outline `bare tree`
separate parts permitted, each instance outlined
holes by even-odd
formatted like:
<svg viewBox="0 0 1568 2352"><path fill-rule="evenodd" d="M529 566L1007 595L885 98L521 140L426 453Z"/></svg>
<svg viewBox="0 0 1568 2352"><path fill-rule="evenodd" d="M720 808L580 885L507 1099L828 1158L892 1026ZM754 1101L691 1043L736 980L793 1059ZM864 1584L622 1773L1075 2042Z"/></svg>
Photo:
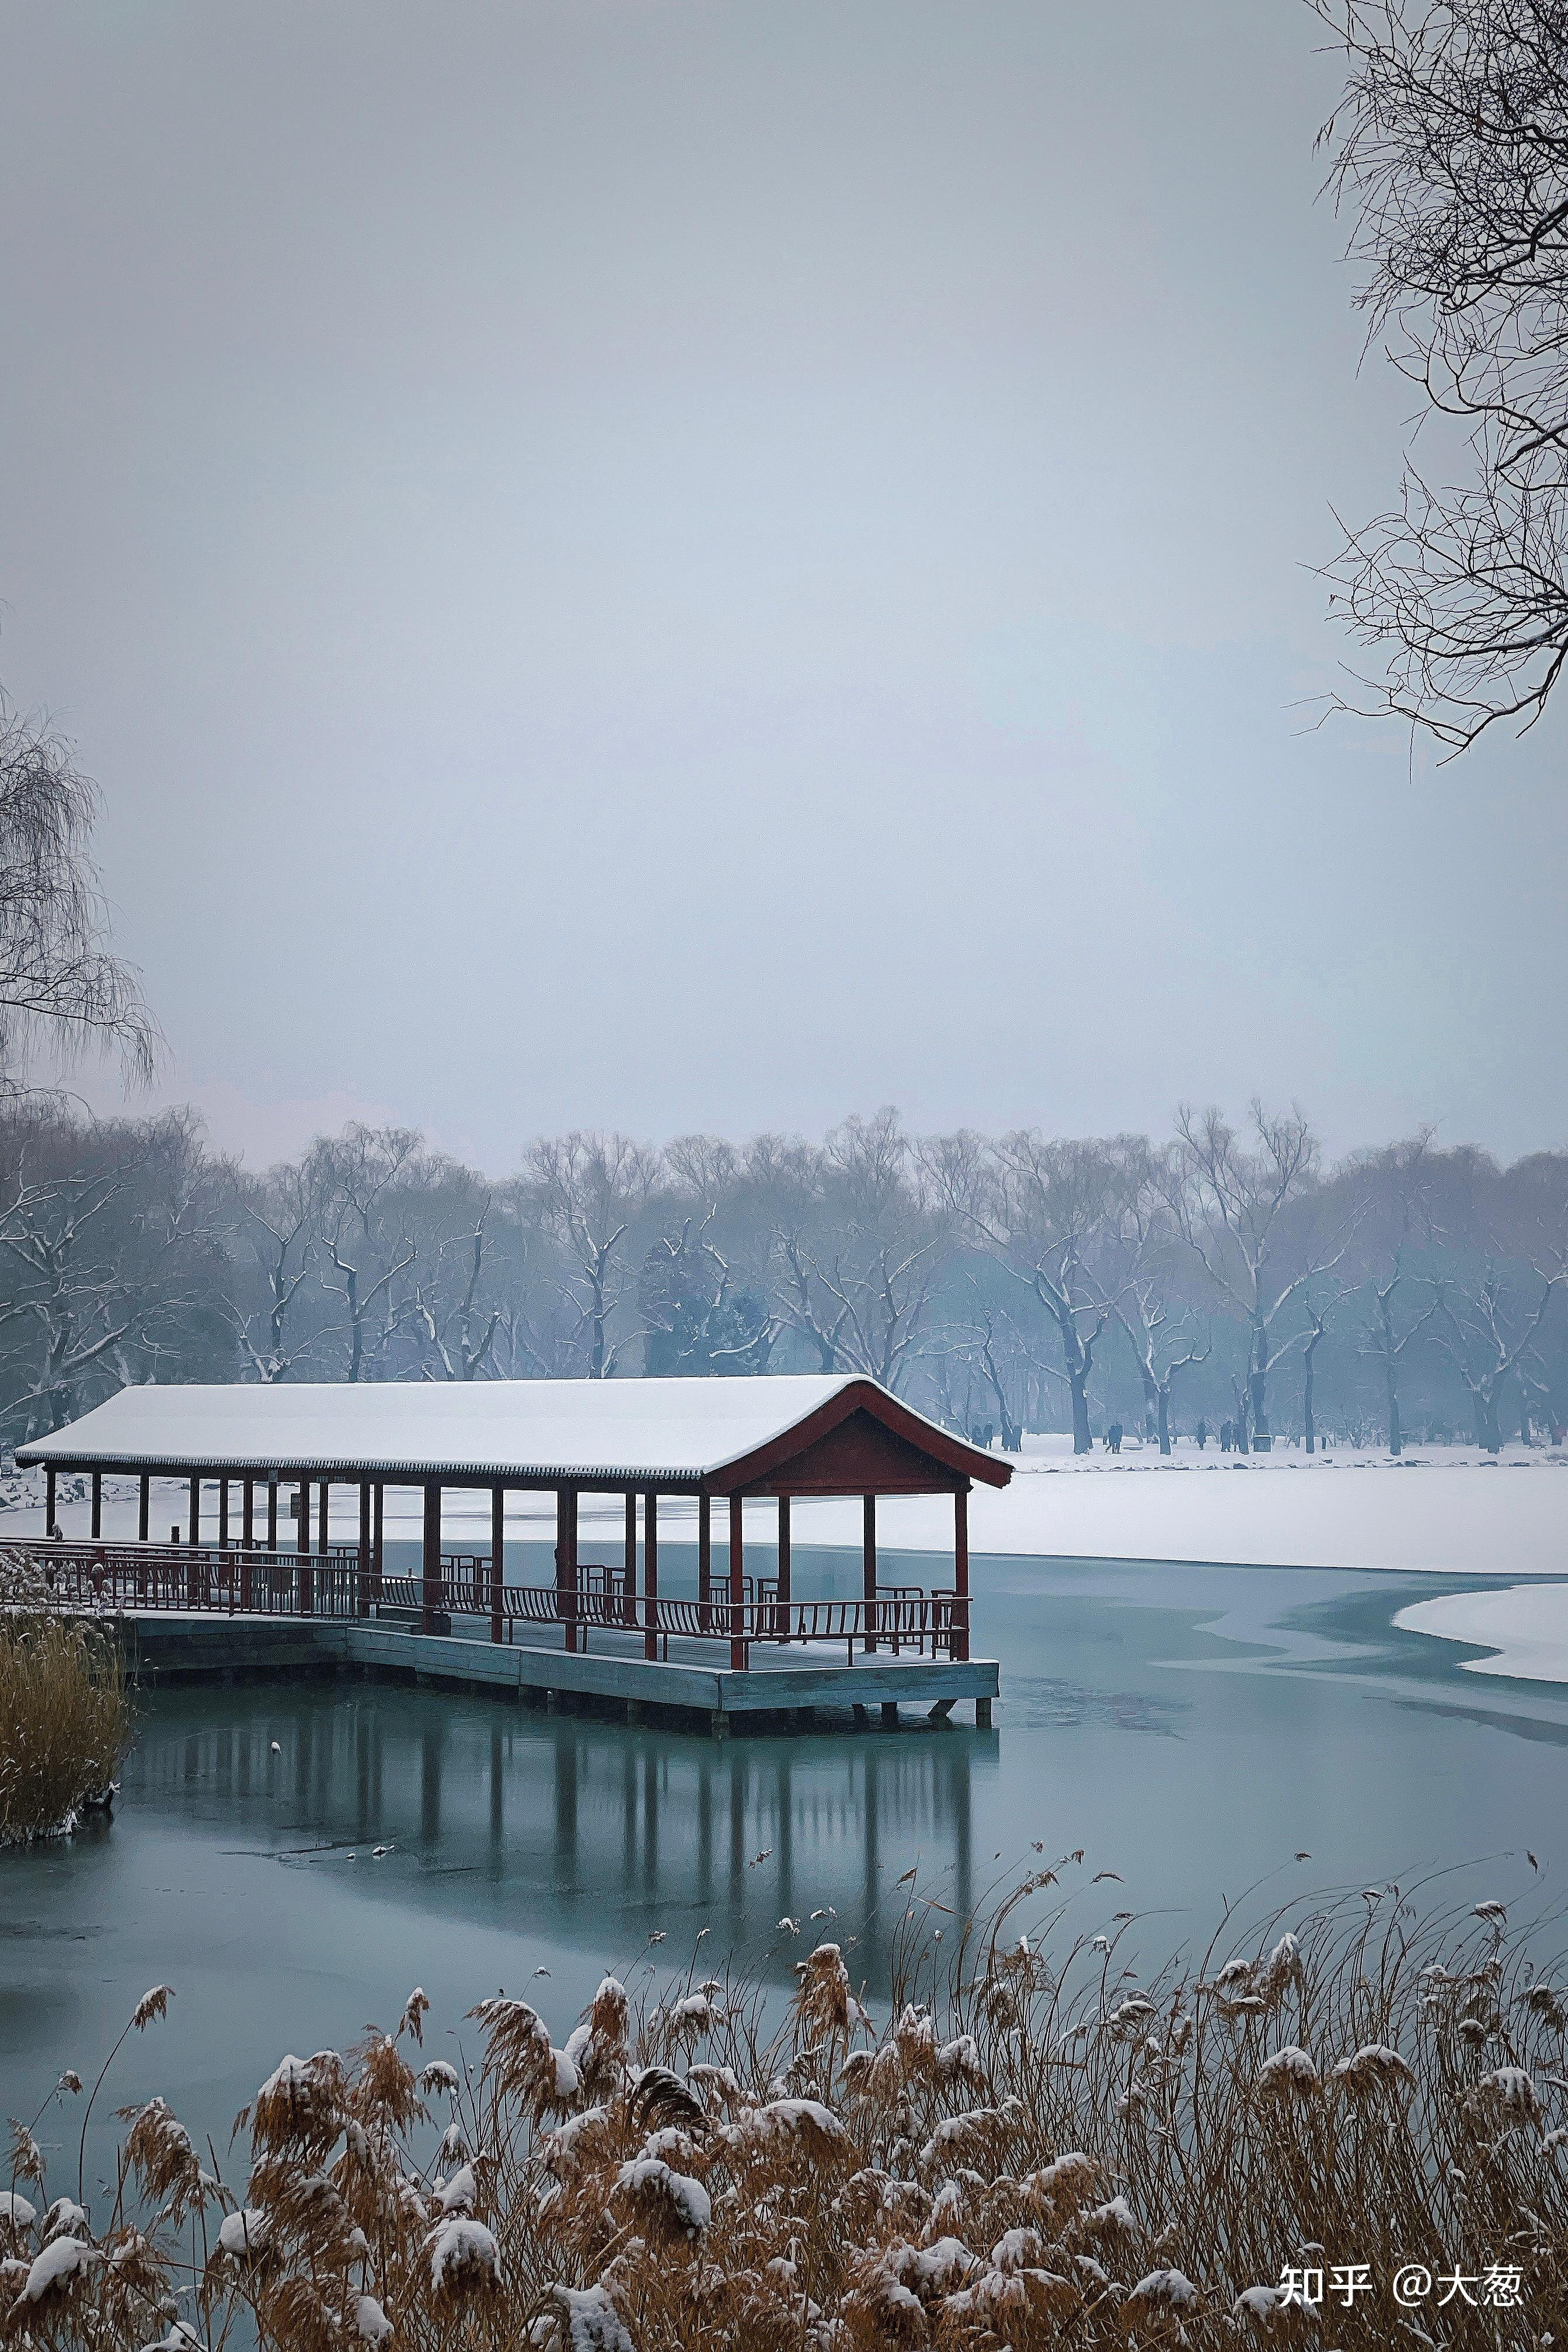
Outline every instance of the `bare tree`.
<svg viewBox="0 0 1568 2352"><path fill-rule="evenodd" d="M646 1205L660 1171L658 1156L621 1135L575 1132L537 1144L529 1154L528 1170L543 1222L562 1251L564 1263L559 1291L575 1323L575 1341L588 1378L612 1377L627 1334L612 1337L612 1325L630 1285L620 1245L632 1220Z"/></svg>
<svg viewBox="0 0 1568 2352"><path fill-rule="evenodd" d="M1447 0L1426 6L1398 0L1311 0L1348 58L1348 87L1322 135L1333 156L1330 185L1356 214L1350 251L1363 271L1359 300L1394 364L1417 387L1427 428L1458 442L1456 482L1408 461L1397 506L1347 534L1331 602L1362 644L1384 657L1384 675L1362 680L1371 712L1399 715L1457 751L1502 719L1534 722L1568 657L1568 22L1561 0Z"/></svg>
<svg viewBox="0 0 1568 2352"><path fill-rule="evenodd" d="M1568 1267L1549 1272L1535 1268L1534 1306L1517 1300L1504 1269L1489 1263L1472 1285L1438 1277L1431 1282L1436 1313L1435 1337L1470 1397L1478 1444L1494 1455L1501 1451L1500 1401L1502 1392L1527 1351L1532 1349L1557 1290L1568 1282Z"/></svg>
<svg viewBox="0 0 1568 2352"><path fill-rule="evenodd" d="M1316 1358L1318 1349L1327 1337L1329 1329L1327 1307L1315 1306L1310 1297L1304 1297L1303 1304L1309 1325L1302 1342L1303 1369L1303 1441L1306 1453L1312 1455L1316 1451L1317 1433L1315 1407Z"/></svg>
<svg viewBox="0 0 1568 2352"><path fill-rule="evenodd" d="M1345 1228L1325 1244L1299 1213L1316 1185L1320 1149L1301 1112L1270 1116L1256 1098L1250 1108L1253 1144L1247 1148L1216 1108L1199 1115L1184 1105L1177 1115L1178 1149L1167 1199L1184 1240L1201 1262L1215 1289L1240 1313L1247 1330L1247 1402L1242 1433L1265 1451L1273 1444L1268 1414L1268 1375L1299 1336L1283 1313L1310 1279L1332 1268L1344 1254Z"/></svg>
<svg viewBox="0 0 1568 2352"><path fill-rule="evenodd" d="M0 1084L15 1088L20 1065L40 1046L66 1061L94 1046L119 1053L129 1078L144 1082L153 1075L161 1039L133 971L110 950L107 908L87 851L99 801L95 785L78 770L70 745L46 720L23 717L0 692Z"/></svg>
<svg viewBox="0 0 1568 2352"><path fill-rule="evenodd" d="M300 1293L313 1269L316 1199L304 1169L283 1165L261 1178L248 1178L239 1170L231 1170L237 1241L263 1286L262 1304L253 1307L254 1290L242 1279L237 1282L228 1309L243 1361L257 1382L268 1383L285 1380L319 1337L319 1328L304 1325L296 1311Z"/></svg>
<svg viewBox="0 0 1568 2352"><path fill-rule="evenodd" d="M347 1381L356 1382L366 1377L367 1335L373 1353L384 1356L391 1348L400 1322L399 1307L417 1317L412 1301L400 1302L395 1286L415 1264L417 1252L400 1215L388 1220L386 1212L419 1157L421 1139L416 1132L391 1127L375 1129L355 1121L336 1139L319 1139L309 1156L304 1172L307 1193L314 1205L321 1249L335 1280L322 1273L322 1290L342 1300L348 1330Z"/></svg>

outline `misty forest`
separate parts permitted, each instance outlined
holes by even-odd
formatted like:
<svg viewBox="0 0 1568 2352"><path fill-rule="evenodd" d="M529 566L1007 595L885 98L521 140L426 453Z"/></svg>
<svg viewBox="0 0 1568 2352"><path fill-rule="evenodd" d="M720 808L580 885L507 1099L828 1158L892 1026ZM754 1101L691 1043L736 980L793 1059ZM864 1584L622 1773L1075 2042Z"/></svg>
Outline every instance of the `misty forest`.
<svg viewBox="0 0 1568 2352"><path fill-rule="evenodd" d="M62 1096L26 1093L4 1111L0 1344L7 1443L65 1424L127 1381L361 1381L867 1372L947 1425L1016 1449L1024 1431L1069 1431L1081 1453L1114 1422L1160 1445L1229 1420L1239 1443L1467 1439L1494 1452L1509 1438L1561 1442L1568 1395L1568 1153L1539 1152L1505 1168L1476 1148L1440 1148L1425 1135L1328 1165L1302 1113L1178 1111L1171 1138L1052 1139L1040 1130L911 1136L891 1108L847 1118L820 1142L765 1134L740 1145L698 1134L656 1147L618 1134L573 1133L534 1142L513 1172L491 1181L403 1129L355 1124L261 1174L212 1152L192 1115L86 1118Z"/></svg>

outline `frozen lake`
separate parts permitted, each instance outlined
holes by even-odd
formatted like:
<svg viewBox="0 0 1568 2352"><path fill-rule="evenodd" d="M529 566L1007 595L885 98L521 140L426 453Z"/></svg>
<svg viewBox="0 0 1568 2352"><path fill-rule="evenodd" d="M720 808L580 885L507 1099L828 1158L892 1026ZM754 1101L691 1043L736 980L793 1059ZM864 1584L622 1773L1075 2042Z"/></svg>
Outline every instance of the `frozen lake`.
<svg viewBox="0 0 1568 2352"><path fill-rule="evenodd" d="M998 1728L736 1738L729 1743L523 1711L502 1701L381 1686L217 1689L149 1696L117 1820L64 1843L0 1858L0 2070L4 2112L28 2116L66 2065L95 2070L140 1992L163 1979L177 1989L169 2021L127 2048L110 2084L106 2106L161 2091L222 2145L236 2110L283 2052L342 2043L371 2020L390 2022L416 1981L433 1995L441 2037L473 2000L501 1987L533 1998L560 2033L605 1969L685 1965L701 1928L714 1971L736 1950L784 1980L799 1946L775 1925L787 1914L839 1937L875 1993L906 1869L957 1916L1025 1859L1087 1849L1074 1910L1091 1932L1123 1909L1166 1914L1142 1932L1162 1955L1261 1881L1279 1893L1417 1878L1462 1863L1468 1894L1551 1898L1568 1818L1568 1686L1465 1675L1473 1650L1393 1624L1411 1602L1473 1589L1474 1580L1383 1572L1077 1563L993 1557L975 1561L976 1651L1003 1660ZM854 1579L859 1563L829 1553L802 1557L815 1591Z"/></svg>

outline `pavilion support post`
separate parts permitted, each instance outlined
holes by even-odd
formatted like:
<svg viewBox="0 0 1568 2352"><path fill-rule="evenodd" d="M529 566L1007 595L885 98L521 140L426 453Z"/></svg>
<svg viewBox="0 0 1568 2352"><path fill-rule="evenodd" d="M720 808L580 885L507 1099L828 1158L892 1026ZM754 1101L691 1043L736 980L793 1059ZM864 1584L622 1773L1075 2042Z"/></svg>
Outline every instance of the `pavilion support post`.
<svg viewBox="0 0 1568 2352"><path fill-rule="evenodd" d="M699 1496L698 1545L699 1627L704 1634L712 1631L711 1526L710 1496L705 1492Z"/></svg>
<svg viewBox="0 0 1568 2352"><path fill-rule="evenodd" d="M219 1479L218 1511L218 1544L220 1551L227 1549L229 1536L229 1481L226 1475Z"/></svg>
<svg viewBox="0 0 1568 2352"><path fill-rule="evenodd" d="M371 1487L369 1482L362 1480L359 1484L355 1598L355 1615L367 1618L370 1611L370 1585L372 1560Z"/></svg>
<svg viewBox="0 0 1568 2352"><path fill-rule="evenodd" d="M330 1483L322 1479L319 1491L318 1534L317 1549L320 1554L326 1555L330 1549L329 1519L330 1501Z"/></svg>
<svg viewBox="0 0 1568 2352"><path fill-rule="evenodd" d="M489 1570L489 1601L490 1616L490 1641L496 1644L503 1640L503 1592L505 1574L505 1487L498 1481L491 1488L491 1526Z"/></svg>
<svg viewBox="0 0 1568 2352"><path fill-rule="evenodd" d="M94 1471L91 1477L91 1510L90 1533L93 1539L98 1539L101 1535L101 1520L102 1480L100 1472Z"/></svg>
<svg viewBox="0 0 1568 2352"><path fill-rule="evenodd" d="M969 1572L968 1489L964 1486L954 1494L954 1583L955 1600L954 1619L951 1643L951 1654L958 1661L966 1661L970 1654L969 1622L970 1590Z"/></svg>
<svg viewBox="0 0 1568 2352"><path fill-rule="evenodd" d="M792 1564L791 1496L781 1494L778 1503L777 1585L781 1638L788 1641L791 1633Z"/></svg>
<svg viewBox="0 0 1568 2352"><path fill-rule="evenodd" d="M55 1532L57 1473L54 1465L47 1465L46 1468L46 1538L52 1538Z"/></svg>
<svg viewBox="0 0 1568 2352"><path fill-rule="evenodd" d="M275 1473L268 1478L266 1539L268 1551L276 1551L278 1548L279 1520L279 1479Z"/></svg>
<svg viewBox="0 0 1568 2352"><path fill-rule="evenodd" d="M374 1598L378 1603L381 1600L384 1566L384 1485L377 1482L374 1491L373 1567Z"/></svg>
<svg viewBox="0 0 1568 2352"><path fill-rule="evenodd" d="M242 1482L242 1521L240 1589L240 1607L247 1613L254 1606L254 1573L250 1554L254 1547L255 1507L255 1482L253 1476L246 1476Z"/></svg>
<svg viewBox="0 0 1568 2352"><path fill-rule="evenodd" d="M298 1486L297 1551L298 1557L296 1574L297 1612L300 1614L311 1614L313 1602L312 1571L309 1562L310 1545L310 1491L308 1484L302 1481Z"/></svg>
<svg viewBox="0 0 1568 2352"><path fill-rule="evenodd" d="M877 1546L876 1496L868 1494L863 1497L863 1593L865 1603L865 1626L864 1651L868 1654L877 1650Z"/></svg>
<svg viewBox="0 0 1568 2352"><path fill-rule="evenodd" d="M645 1660L655 1661L658 1657L658 1544L657 1494L647 1489L644 1498L644 1532Z"/></svg>
<svg viewBox="0 0 1568 2352"><path fill-rule="evenodd" d="M625 1594L619 1618L628 1630L635 1629L637 1622L637 1525L636 1491L628 1489L625 1497L623 1561Z"/></svg>
<svg viewBox="0 0 1568 2352"><path fill-rule="evenodd" d="M140 1475L139 1488L139 1517L138 1532L139 1539L144 1542L148 1539L150 1528L150 1474L143 1473Z"/></svg>
<svg viewBox="0 0 1568 2352"><path fill-rule="evenodd" d="M438 1481L426 1481L423 1490L421 1632L430 1636L437 1632L437 1614L442 1603L441 1563L441 1520L442 1487Z"/></svg>
<svg viewBox="0 0 1568 2352"><path fill-rule="evenodd" d="M197 1474L191 1476L188 1483L189 1517L187 1540L193 1547L200 1542L201 1476Z"/></svg>
<svg viewBox="0 0 1568 2352"><path fill-rule="evenodd" d="M746 1671L749 1660L744 1622L743 1501L738 1493L730 1496L729 1528L729 1607L731 1670Z"/></svg>
<svg viewBox="0 0 1568 2352"><path fill-rule="evenodd" d="M564 1626L564 1648L571 1654L579 1648L578 1609L578 1498L576 1487L565 1486L557 1489L557 1538L555 1550L557 1598L557 1612Z"/></svg>

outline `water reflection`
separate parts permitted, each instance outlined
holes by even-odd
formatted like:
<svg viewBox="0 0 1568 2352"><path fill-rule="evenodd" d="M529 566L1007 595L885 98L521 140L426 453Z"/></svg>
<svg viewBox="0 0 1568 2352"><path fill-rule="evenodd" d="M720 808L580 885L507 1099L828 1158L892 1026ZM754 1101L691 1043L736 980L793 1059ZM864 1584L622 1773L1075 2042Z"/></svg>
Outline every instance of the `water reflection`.
<svg viewBox="0 0 1568 2352"><path fill-rule="evenodd" d="M963 1916L973 1896L973 1778L995 1769L996 1737L958 1731L878 1733L825 1740L745 1738L719 1744L575 1718L532 1715L493 1701L376 1687L163 1696L125 1774L127 1800L223 1821L300 1868L357 1873L357 1891L520 1920L547 1906L555 1933L566 1926L601 1950L610 1919L673 1929L684 1916L742 1946L776 1937L778 1920L831 1907L876 1966L888 1948L887 1885L918 1857L950 1884L949 1900Z"/></svg>

